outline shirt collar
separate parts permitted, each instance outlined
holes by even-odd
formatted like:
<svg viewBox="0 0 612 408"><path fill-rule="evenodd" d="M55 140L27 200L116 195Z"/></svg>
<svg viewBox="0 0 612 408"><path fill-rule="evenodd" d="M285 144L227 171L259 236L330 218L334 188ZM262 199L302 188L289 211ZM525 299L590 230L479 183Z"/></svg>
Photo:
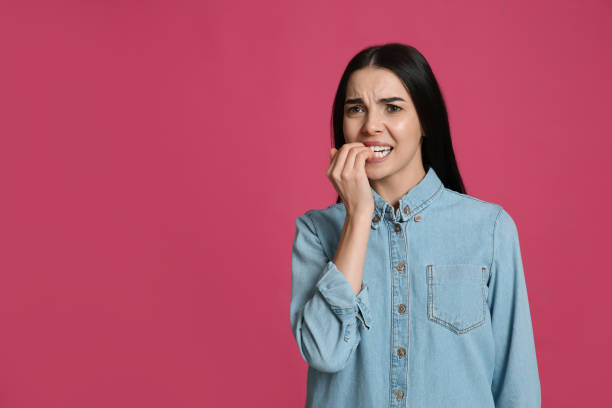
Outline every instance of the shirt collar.
<svg viewBox="0 0 612 408"><path fill-rule="evenodd" d="M429 205L438 192L443 188L443 184L431 166L426 173L424 178L399 199L399 207L397 211L371 187L372 192L375 204L375 212L372 222L372 226L375 230L382 220L388 220L395 223L400 222L405 222L409 220Z"/></svg>

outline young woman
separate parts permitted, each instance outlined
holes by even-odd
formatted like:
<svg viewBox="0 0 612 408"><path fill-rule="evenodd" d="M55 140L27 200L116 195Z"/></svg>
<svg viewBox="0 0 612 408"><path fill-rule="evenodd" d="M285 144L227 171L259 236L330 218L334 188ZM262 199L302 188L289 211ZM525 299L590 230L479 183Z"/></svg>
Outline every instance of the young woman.
<svg viewBox="0 0 612 408"><path fill-rule="evenodd" d="M444 100L428 62L414 47L394 43L364 49L350 61L340 81L333 106L332 123L335 147L331 149L327 175L339 195L337 203L325 209L310 210L297 218L292 253L292 275L290 317L293 334L308 370L306 407L323 407L510 408L541 407L540 385L531 320L517 228L512 218L502 206L467 195L454 156Z"/></svg>

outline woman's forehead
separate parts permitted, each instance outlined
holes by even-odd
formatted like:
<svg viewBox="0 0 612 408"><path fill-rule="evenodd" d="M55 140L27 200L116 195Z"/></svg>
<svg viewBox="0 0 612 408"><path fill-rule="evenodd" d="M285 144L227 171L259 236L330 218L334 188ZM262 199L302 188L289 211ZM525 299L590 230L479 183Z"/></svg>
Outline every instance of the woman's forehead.
<svg viewBox="0 0 612 408"><path fill-rule="evenodd" d="M386 69L368 67L354 72L351 75L347 84L347 97L370 96L378 97L407 96L407 93L400 79L392 72Z"/></svg>

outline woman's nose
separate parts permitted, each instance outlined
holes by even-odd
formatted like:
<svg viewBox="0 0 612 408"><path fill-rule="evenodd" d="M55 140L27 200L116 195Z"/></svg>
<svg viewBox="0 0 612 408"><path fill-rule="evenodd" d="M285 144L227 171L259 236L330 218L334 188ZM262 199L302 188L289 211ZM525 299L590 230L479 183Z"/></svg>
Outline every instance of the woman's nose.
<svg viewBox="0 0 612 408"><path fill-rule="evenodd" d="M379 113L373 112L369 112L366 120L365 127L368 133L376 133L380 132L383 128L383 119Z"/></svg>

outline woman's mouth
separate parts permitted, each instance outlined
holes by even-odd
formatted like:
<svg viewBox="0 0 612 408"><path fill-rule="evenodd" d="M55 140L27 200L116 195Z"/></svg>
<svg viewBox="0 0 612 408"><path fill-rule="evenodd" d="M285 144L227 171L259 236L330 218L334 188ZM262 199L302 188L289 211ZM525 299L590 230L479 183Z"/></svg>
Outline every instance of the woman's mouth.
<svg viewBox="0 0 612 408"><path fill-rule="evenodd" d="M369 147L374 153L374 155L370 158L365 161L368 163L376 163L381 162L387 158L393 148L389 146L371 146Z"/></svg>

